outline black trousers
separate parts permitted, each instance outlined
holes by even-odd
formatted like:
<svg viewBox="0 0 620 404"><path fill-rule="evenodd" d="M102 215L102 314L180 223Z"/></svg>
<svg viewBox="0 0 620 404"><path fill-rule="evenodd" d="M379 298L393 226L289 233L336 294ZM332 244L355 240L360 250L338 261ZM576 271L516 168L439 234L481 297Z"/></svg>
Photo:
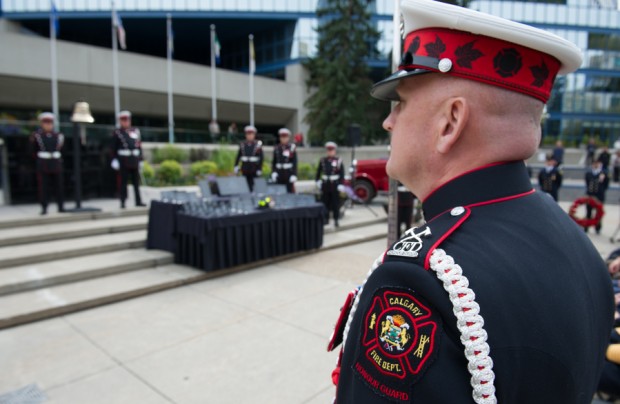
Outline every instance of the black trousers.
<svg viewBox="0 0 620 404"><path fill-rule="evenodd" d="M127 198L127 190L128 180L131 180L134 190L135 201L137 205L142 203L139 188L140 181L138 168L133 169L125 168L121 167L120 172L120 177L121 181L120 188L120 201L124 204Z"/></svg>
<svg viewBox="0 0 620 404"><path fill-rule="evenodd" d="M592 218L593 209L590 205L586 205L586 218L588 219ZM588 195L598 200L602 203L604 203L605 198L605 194L601 194L597 195ZM600 231L602 226L602 221L594 228L598 231ZM585 229L588 230L587 226Z"/></svg>
<svg viewBox="0 0 620 404"><path fill-rule="evenodd" d="M278 175L276 183L282 185L286 185L288 194L289 193L295 193L294 183L290 183L290 178L292 174L288 171L285 171L277 170Z"/></svg>
<svg viewBox="0 0 620 404"><path fill-rule="evenodd" d="M59 211L63 210L64 198L64 194L63 187L64 189L63 172L55 173L47 173L39 172L37 175L39 194L39 199L43 210L47 210L50 194L54 192Z"/></svg>
<svg viewBox="0 0 620 404"><path fill-rule="evenodd" d="M337 189L337 184L327 184L323 186L322 193L322 201L326 209L326 222L330 221L329 220L329 212L332 212L333 217L335 225L338 225L339 217L339 208L340 198L339 193Z"/></svg>
<svg viewBox="0 0 620 404"><path fill-rule="evenodd" d="M249 190L250 188L250 192L252 192L254 187L254 182L255 174L253 173L243 173L244 178L245 177L248 184Z"/></svg>

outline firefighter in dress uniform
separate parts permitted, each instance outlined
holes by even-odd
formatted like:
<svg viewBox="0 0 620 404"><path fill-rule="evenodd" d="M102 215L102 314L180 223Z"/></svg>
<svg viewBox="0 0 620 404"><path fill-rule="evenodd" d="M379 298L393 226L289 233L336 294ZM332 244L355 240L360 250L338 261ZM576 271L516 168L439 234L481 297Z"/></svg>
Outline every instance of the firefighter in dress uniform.
<svg viewBox="0 0 620 404"><path fill-rule="evenodd" d="M39 198L42 208L41 215L46 215L49 201L49 197L52 192L55 194L59 212L64 212L64 189L62 150L64 143L64 134L54 131L54 114L47 112L39 114L38 119L41 127L31 134L30 139L30 143L36 163L36 169Z"/></svg>
<svg viewBox="0 0 620 404"><path fill-rule="evenodd" d="M127 191L128 179L133 183L135 201L137 207L146 206L142 202L139 188L140 180L140 172L142 168L143 160L141 145L140 130L131 126L131 113L128 111L121 111L118 116L120 124L120 128L114 130L112 137L112 158L111 167L115 170L119 172L120 180L120 193L121 209L126 207Z"/></svg>
<svg viewBox="0 0 620 404"><path fill-rule="evenodd" d="M254 185L254 178L262 176L263 152L261 140L255 140L257 130L253 125L249 125L244 128L244 131L246 140L240 144L235 163L234 171L237 175L240 169L242 175L246 178L250 191L253 191ZM239 168L239 162L241 162L241 168Z"/></svg>
<svg viewBox="0 0 620 404"><path fill-rule="evenodd" d="M539 172L538 179L540 188L543 192L547 193L556 201L558 201L558 192L560 187L561 187L563 176L559 168L556 160L551 156L547 156L546 163L545 167Z"/></svg>
<svg viewBox="0 0 620 404"><path fill-rule="evenodd" d="M336 155L337 149L337 143L329 141L325 144L326 156L321 158L317 167L316 180L317 187L322 193L322 201L326 209L326 224L329 220L329 212L333 214L335 228L339 226L340 192L344 192L344 166L341 158Z"/></svg>
<svg viewBox="0 0 620 404"><path fill-rule="evenodd" d="M272 163L272 181L278 184L286 185L288 193L295 193L295 189L294 185L297 180L297 159L296 146L294 143L290 143L291 131L286 128L282 128L278 131L279 139L279 144L274 147L274 153Z"/></svg>
<svg viewBox="0 0 620 404"><path fill-rule="evenodd" d="M391 135L391 151L386 171L423 201L425 224L409 230L374 262L365 280L347 298L328 348L342 345L337 366L331 376L336 386L336 404L419 403L590 404L603 366L613 320L614 304L610 280L604 262L586 235L552 199L533 189L524 161L536 152L540 138L540 118L557 73L569 73L581 66L581 54L574 44L541 30L449 4L427 0L404 0L401 4L406 34L400 71L372 87L371 93L375 98L399 102L382 125Z"/></svg>
<svg viewBox="0 0 620 404"><path fill-rule="evenodd" d="M586 195L596 198L599 202L604 203L607 189L609 185L609 176L607 170L604 169L603 164L600 160L596 160L592 164L590 168L585 175L586 191ZM586 203L586 218L590 219L592 216L593 207ZM595 226L596 233L599 234L602 226L601 222ZM584 227L584 231L588 232L588 227Z"/></svg>

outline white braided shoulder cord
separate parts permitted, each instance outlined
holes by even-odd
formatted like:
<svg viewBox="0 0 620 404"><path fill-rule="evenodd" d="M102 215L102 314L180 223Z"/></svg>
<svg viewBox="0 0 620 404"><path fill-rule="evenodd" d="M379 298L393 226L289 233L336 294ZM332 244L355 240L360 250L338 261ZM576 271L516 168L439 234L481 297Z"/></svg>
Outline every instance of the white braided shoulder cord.
<svg viewBox="0 0 620 404"><path fill-rule="evenodd" d="M449 295L457 321L457 327L461 334L461 341L465 348L465 355L468 362L468 370L472 376L470 380L473 390L472 394L475 402L479 404L496 404L494 381L493 362L489 355L490 349L487 340L487 333L484 329L484 320L480 314L480 308L475 299L475 294L469 287L468 279L463 275L461 267L455 263L453 258L445 253L443 249L435 249L430 258L430 266L444 286ZM375 260L354 301L344 331L342 348L344 349L352 320L359 304L359 299L365 284L372 273L383 262L383 254Z"/></svg>
<svg viewBox="0 0 620 404"><path fill-rule="evenodd" d="M480 308L475 299L475 294L469 287L468 279L463 275L461 267L442 249L435 249L432 254L430 260L430 267L436 274L439 280L443 282L444 288L448 293L453 307L453 311L457 319L457 327L461 334L461 341L465 348L465 355L468 361L468 370L472 376L471 380L474 402L481 404L494 404L498 402L495 396L493 361L489 355L490 349L487 340L487 333L484 329L484 320L480 314Z"/></svg>

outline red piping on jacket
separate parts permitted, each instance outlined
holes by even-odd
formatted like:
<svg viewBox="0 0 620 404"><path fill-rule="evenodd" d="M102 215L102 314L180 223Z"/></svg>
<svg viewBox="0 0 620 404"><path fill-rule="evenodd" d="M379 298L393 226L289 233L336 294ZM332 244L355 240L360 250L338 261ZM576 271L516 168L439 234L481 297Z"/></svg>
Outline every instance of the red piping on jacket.
<svg viewBox="0 0 620 404"><path fill-rule="evenodd" d="M439 240L437 240L429 250L426 256L424 264L424 268L429 271L430 267L430 257L435 249L448 237L470 216L471 212L471 208L481 206L497 203L499 203L527 196L534 193L535 191L533 188L532 190L519 194L501 198L476 203L465 206L466 212L464 216L460 218L458 222L453 225ZM436 216L436 218L446 213L446 211L441 214ZM429 223L433 222L431 220Z"/></svg>

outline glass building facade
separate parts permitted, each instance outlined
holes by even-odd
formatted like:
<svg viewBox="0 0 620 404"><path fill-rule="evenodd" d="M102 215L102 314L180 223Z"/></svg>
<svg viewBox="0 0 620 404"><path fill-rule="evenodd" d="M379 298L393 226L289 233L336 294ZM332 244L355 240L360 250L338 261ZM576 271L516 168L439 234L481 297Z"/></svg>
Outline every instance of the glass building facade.
<svg viewBox="0 0 620 404"><path fill-rule="evenodd" d="M314 54L317 42L315 10L326 0L116 0L115 5L124 22L130 51L161 56L165 56L164 18L170 12L175 22L175 59L202 64L209 64L208 25L216 23L222 48L222 68L247 72L249 62L247 34L254 33L258 74L283 79L286 65L297 63ZM542 127L546 142L560 138L571 144L581 144L588 135L610 144L620 138L620 13L618 0L475 0L467 3L470 8L549 30L577 44L583 51L584 63L577 72L558 78L547 108L547 118ZM60 39L110 47L109 23L112 0L55 0L61 22ZM21 22L24 29L43 36L48 35L50 0L0 0L1 17ZM381 37L377 44L378 53L367 61L378 77L387 71L393 32L392 19L394 0L374 0L368 2Z"/></svg>

